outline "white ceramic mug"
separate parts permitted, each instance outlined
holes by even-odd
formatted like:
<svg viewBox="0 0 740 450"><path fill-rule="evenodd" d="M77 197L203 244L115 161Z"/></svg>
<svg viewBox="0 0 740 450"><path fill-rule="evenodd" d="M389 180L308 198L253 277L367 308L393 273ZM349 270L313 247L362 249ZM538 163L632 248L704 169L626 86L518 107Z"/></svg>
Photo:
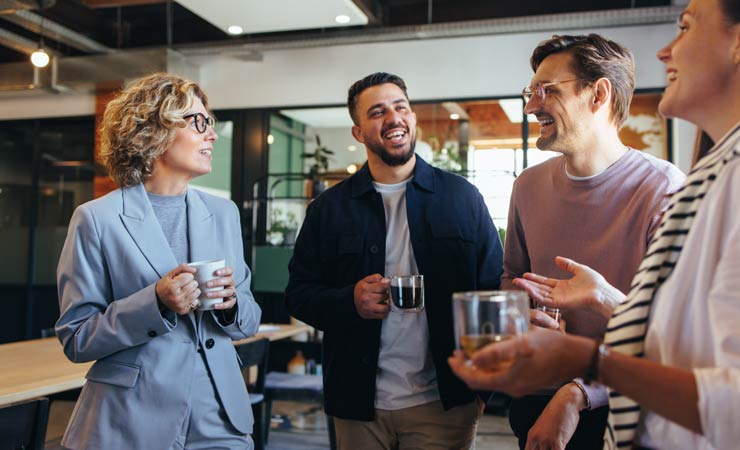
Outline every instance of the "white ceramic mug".
<svg viewBox="0 0 740 450"><path fill-rule="evenodd" d="M209 298L206 293L223 290L225 286L206 287L206 282L220 277L214 274L218 270L226 267L225 259L210 260L194 262L187 264L197 269L194 275L201 293L198 299L201 303L197 310L210 310L214 309L215 305L224 301L222 297Z"/></svg>

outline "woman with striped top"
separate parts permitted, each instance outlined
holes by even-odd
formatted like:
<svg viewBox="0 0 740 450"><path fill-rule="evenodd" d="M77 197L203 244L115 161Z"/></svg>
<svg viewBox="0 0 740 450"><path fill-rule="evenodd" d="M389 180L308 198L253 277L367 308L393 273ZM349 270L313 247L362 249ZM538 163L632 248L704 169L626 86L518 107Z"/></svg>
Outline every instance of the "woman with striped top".
<svg viewBox="0 0 740 450"><path fill-rule="evenodd" d="M717 143L696 162L682 187L674 196L639 268L626 298L592 269L560 257L555 263L574 274L570 280L556 280L529 273L515 283L540 302L562 308L586 308L611 318L603 342L538 328L529 333L528 337L487 346L473 356L474 365L467 365L459 351L449 361L454 372L475 389L497 390L519 395L579 376L605 384L610 388L610 418L605 440L607 448L703 449L735 449L740 441L740 335L740 117L740 0L692 0L679 18L679 35L657 55L666 67L668 85L658 108L665 117L679 117L695 124ZM486 370L495 361L514 359L511 369L499 372Z"/></svg>

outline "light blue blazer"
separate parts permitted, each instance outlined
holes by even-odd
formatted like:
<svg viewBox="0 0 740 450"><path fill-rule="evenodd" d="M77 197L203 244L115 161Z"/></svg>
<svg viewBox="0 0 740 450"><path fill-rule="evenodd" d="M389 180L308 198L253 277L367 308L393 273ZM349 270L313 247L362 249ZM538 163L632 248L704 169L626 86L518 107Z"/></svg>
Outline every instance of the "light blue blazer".
<svg viewBox="0 0 740 450"><path fill-rule="evenodd" d="M60 316L55 329L67 357L74 362L96 361L90 370L62 442L67 448L104 450L168 449L173 443L185 418L191 393L193 368L198 358L195 320L193 314L178 316L174 312L160 313L155 296L155 283L177 264L142 184L120 189L78 207L73 214L57 270ZM253 419L250 404L232 341L256 334L262 314L250 291L250 272L244 261L239 214L233 202L190 188L187 194L188 237L191 261L224 258L233 269L238 292L238 315L229 326L220 325L213 312L204 312L200 327L205 356L217 392L231 424L244 435L252 432Z"/></svg>

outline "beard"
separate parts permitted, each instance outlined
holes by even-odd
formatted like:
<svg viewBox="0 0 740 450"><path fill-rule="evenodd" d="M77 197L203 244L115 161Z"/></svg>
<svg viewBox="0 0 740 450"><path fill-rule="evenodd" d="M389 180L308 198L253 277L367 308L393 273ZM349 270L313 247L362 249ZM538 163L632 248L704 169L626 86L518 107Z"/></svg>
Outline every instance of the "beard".
<svg viewBox="0 0 740 450"><path fill-rule="evenodd" d="M415 139L408 144L408 150L398 154L392 154L388 152L384 146L376 144L368 144L368 148L374 153L379 156L386 165L392 167L404 165L406 163L411 159L414 154L415 148Z"/></svg>
<svg viewBox="0 0 740 450"><path fill-rule="evenodd" d="M551 147L556 140L558 136L550 135L552 136L544 137L540 136L536 141L536 147L541 150L547 151L548 150L553 150Z"/></svg>
<svg viewBox="0 0 740 450"><path fill-rule="evenodd" d="M415 151L416 140L415 133L412 137L408 145L408 149L399 154L393 154L388 151L385 146L377 142L370 142L366 140L366 145L369 150L381 158L381 159L387 166L394 167L403 165L409 161L413 156Z"/></svg>

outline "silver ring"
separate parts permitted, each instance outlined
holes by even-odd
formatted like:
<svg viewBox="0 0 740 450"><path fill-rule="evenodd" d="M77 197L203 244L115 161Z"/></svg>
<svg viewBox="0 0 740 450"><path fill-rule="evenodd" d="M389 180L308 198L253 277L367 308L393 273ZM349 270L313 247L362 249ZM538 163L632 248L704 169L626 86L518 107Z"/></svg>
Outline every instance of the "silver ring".
<svg viewBox="0 0 740 450"><path fill-rule="evenodd" d="M189 307L191 311L195 311L201 304L200 300L196 298L190 305Z"/></svg>

